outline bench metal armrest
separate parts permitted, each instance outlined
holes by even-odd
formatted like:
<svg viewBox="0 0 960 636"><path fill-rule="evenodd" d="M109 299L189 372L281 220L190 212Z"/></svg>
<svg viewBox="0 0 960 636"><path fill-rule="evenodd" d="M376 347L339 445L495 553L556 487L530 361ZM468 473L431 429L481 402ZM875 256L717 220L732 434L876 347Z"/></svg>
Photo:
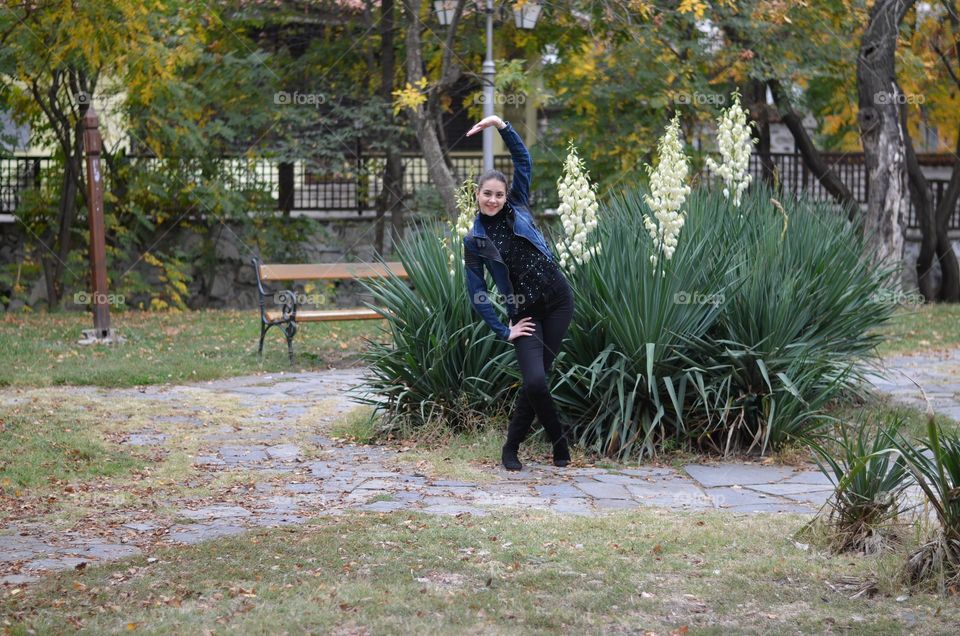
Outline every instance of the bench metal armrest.
<svg viewBox="0 0 960 636"><path fill-rule="evenodd" d="M297 299L297 295L294 291L285 289L274 294L275 301L280 304L282 313L281 322L287 323L296 321L296 315L298 307Z"/></svg>
<svg viewBox="0 0 960 636"><path fill-rule="evenodd" d="M282 290L272 293L264 288L260 271L261 263L257 257L253 257L251 261L255 270L258 292L258 302L260 307L261 319L264 324L284 324L296 321L296 314L298 307L298 296L294 291L287 289ZM272 297L275 303L281 305L281 318L277 321L268 320L266 313L266 302L268 297Z"/></svg>

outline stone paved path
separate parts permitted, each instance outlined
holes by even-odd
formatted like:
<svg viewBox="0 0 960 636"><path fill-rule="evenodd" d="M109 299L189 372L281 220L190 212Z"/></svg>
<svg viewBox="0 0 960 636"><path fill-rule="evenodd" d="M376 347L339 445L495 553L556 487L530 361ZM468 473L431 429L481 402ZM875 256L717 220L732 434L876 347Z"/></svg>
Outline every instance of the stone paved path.
<svg viewBox="0 0 960 636"><path fill-rule="evenodd" d="M253 491L227 499L188 501L173 515L161 518L146 510L125 510L109 532L90 533L80 524L67 531L54 531L44 524L23 519L0 529L0 582L16 583L32 581L39 573L145 553L158 544L189 544L243 532L249 528L300 524L312 517L354 510L377 512L405 510L444 515L485 515L497 510L523 508L586 516L647 506L694 511L719 509L734 513L785 512L813 515L831 493L830 483L813 465L802 468L736 463L685 466L682 471L664 467L562 469L529 462L519 474L489 467L491 479L480 484L431 478L417 472L411 463L397 462L398 449L345 444L325 436L325 423L358 406L350 392L361 377L362 369L343 369L312 373L252 376L185 386L161 386L109 391L93 388L71 388L74 392L184 404L202 404L228 398L250 412L250 421L271 423L252 432L208 424L216 408L195 407L193 415L154 415L151 428L128 434L125 444L162 448L167 439L164 426L195 426L207 450L193 457L194 466L203 471L264 471L271 479L257 482ZM874 378L879 388L903 399L917 389L896 369L903 369L923 384L942 412L956 416L958 353L946 358L899 358L888 361L887 378ZM291 424L323 400L333 407L306 438ZM0 403L12 404L20 399L0 390Z"/></svg>
<svg viewBox="0 0 960 636"><path fill-rule="evenodd" d="M884 359L882 367L868 379L878 390L891 396L895 401L923 409L927 407L923 394L911 380L915 381L922 387L935 412L960 422L960 349L906 356L897 356Z"/></svg>

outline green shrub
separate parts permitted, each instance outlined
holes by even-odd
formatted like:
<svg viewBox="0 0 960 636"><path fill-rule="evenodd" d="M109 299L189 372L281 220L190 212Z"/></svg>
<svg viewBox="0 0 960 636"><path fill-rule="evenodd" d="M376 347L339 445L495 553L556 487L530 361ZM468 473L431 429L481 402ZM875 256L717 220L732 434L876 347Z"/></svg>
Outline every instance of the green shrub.
<svg viewBox="0 0 960 636"><path fill-rule="evenodd" d="M930 506L935 512L939 527L935 537L923 545L910 556L906 568L907 579L915 585L937 580L941 591L960 584L960 435L943 432L931 417L928 422L928 435L918 448L901 439L896 441L896 445Z"/></svg>
<svg viewBox="0 0 960 636"><path fill-rule="evenodd" d="M689 369L690 339L705 336L720 314L721 305L692 300L726 293L727 253L716 251L717 243L703 229L709 222L699 216L710 212L703 206L692 209L674 259L652 265L653 244L642 223L642 193L635 191L613 197L601 214L600 222L591 237L601 242L601 252L575 269L570 278L575 297L575 318L557 364L562 376L554 393L580 444L607 455L651 455L668 439L686 440L683 415L694 378Z"/></svg>
<svg viewBox="0 0 960 636"><path fill-rule="evenodd" d="M369 307L378 310L386 319L391 342L387 344L372 342L362 356L369 369L364 388L376 396L364 401L385 411L388 426L416 427L440 417L456 430L474 430L490 415L511 404L517 385L518 372L511 363L514 355L511 346L499 340L474 312L467 296L460 245L454 244L454 267L450 270L448 247L438 237L437 227L417 225L411 238L398 242L397 253L409 276L409 283L395 276L364 281L363 285L376 299Z"/></svg>
<svg viewBox="0 0 960 636"><path fill-rule="evenodd" d="M828 502L829 512L823 522L828 529L834 549L838 551L861 551L865 553L876 553L883 547L888 524L898 515L903 494L911 481L903 456L896 451L892 444L903 423L902 419L895 417L875 426L870 422L857 422L854 426L856 433L851 432L851 425L845 422L839 424L836 430L838 451L815 443L820 469L834 482L835 490Z"/></svg>
<svg viewBox="0 0 960 636"><path fill-rule="evenodd" d="M793 199L775 202L767 188L754 186L744 197L740 213L728 206L717 194L693 196L690 207L707 206L715 213L697 217L710 221L709 231L723 241L734 241L724 252L732 255L732 266L728 272L730 294L710 335L695 344L703 369L714 369L713 381L703 393L705 412L718 413L698 434L698 439L709 439L714 447L776 449L791 441L809 438L826 422L819 415L826 404L843 390L856 388L863 380L862 363L870 357L880 339L871 329L891 318L894 308L882 292L892 270L873 267L859 233L824 203ZM726 232L714 226L726 223Z"/></svg>
<svg viewBox="0 0 960 636"><path fill-rule="evenodd" d="M687 447L725 451L778 449L790 441L811 438L824 424L819 411L839 392L856 386L862 377L862 366L878 341L869 331L890 318L894 307L881 294L890 270L872 268L857 232L827 207L800 199L773 203L770 191L758 186L747 193L738 211L719 193L696 189L687 203L687 217L674 258L658 267L649 263L654 247L641 222L647 207L639 191L613 198L602 212L596 233L603 250L571 275L578 309L562 363L563 377L557 388L559 400L581 443L612 456L651 455L669 438Z"/></svg>

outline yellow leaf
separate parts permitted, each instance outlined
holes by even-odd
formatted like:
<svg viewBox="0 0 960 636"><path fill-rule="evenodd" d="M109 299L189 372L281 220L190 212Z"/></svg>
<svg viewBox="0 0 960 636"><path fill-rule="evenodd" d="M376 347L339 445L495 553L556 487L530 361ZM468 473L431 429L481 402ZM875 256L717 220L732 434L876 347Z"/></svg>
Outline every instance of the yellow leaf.
<svg viewBox="0 0 960 636"><path fill-rule="evenodd" d="M393 91L394 103L394 113L397 114L405 109L415 110L426 101L426 96L422 91L426 86L426 78L421 78L417 83L416 87L408 82L404 88Z"/></svg>
<svg viewBox="0 0 960 636"><path fill-rule="evenodd" d="M702 19L706 9L706 4L701 0L682 0L678 9L679 12L683 14L689 13L693 13L696 19Z"/></svg>

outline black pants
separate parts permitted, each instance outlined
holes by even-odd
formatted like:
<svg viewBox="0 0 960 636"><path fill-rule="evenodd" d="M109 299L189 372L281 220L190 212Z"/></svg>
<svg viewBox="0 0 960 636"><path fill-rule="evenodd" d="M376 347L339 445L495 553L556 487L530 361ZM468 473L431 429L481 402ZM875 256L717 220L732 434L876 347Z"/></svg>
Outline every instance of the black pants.
<svg viewBox="0 0 960 636"><path fill-rule="evenodd" d="M549 388L548 377L574 313L574 302L572 290L564 277L560 276L553 285L543 292L540 298L527 309L521 310L514 324L524 317L531 316L536 331L531 335L517 337L512 341L522 375L523 381L508 428L506 446L516 450L529 433L535 416L546 432L551 442L558 442L563 433Z"/></svg>

